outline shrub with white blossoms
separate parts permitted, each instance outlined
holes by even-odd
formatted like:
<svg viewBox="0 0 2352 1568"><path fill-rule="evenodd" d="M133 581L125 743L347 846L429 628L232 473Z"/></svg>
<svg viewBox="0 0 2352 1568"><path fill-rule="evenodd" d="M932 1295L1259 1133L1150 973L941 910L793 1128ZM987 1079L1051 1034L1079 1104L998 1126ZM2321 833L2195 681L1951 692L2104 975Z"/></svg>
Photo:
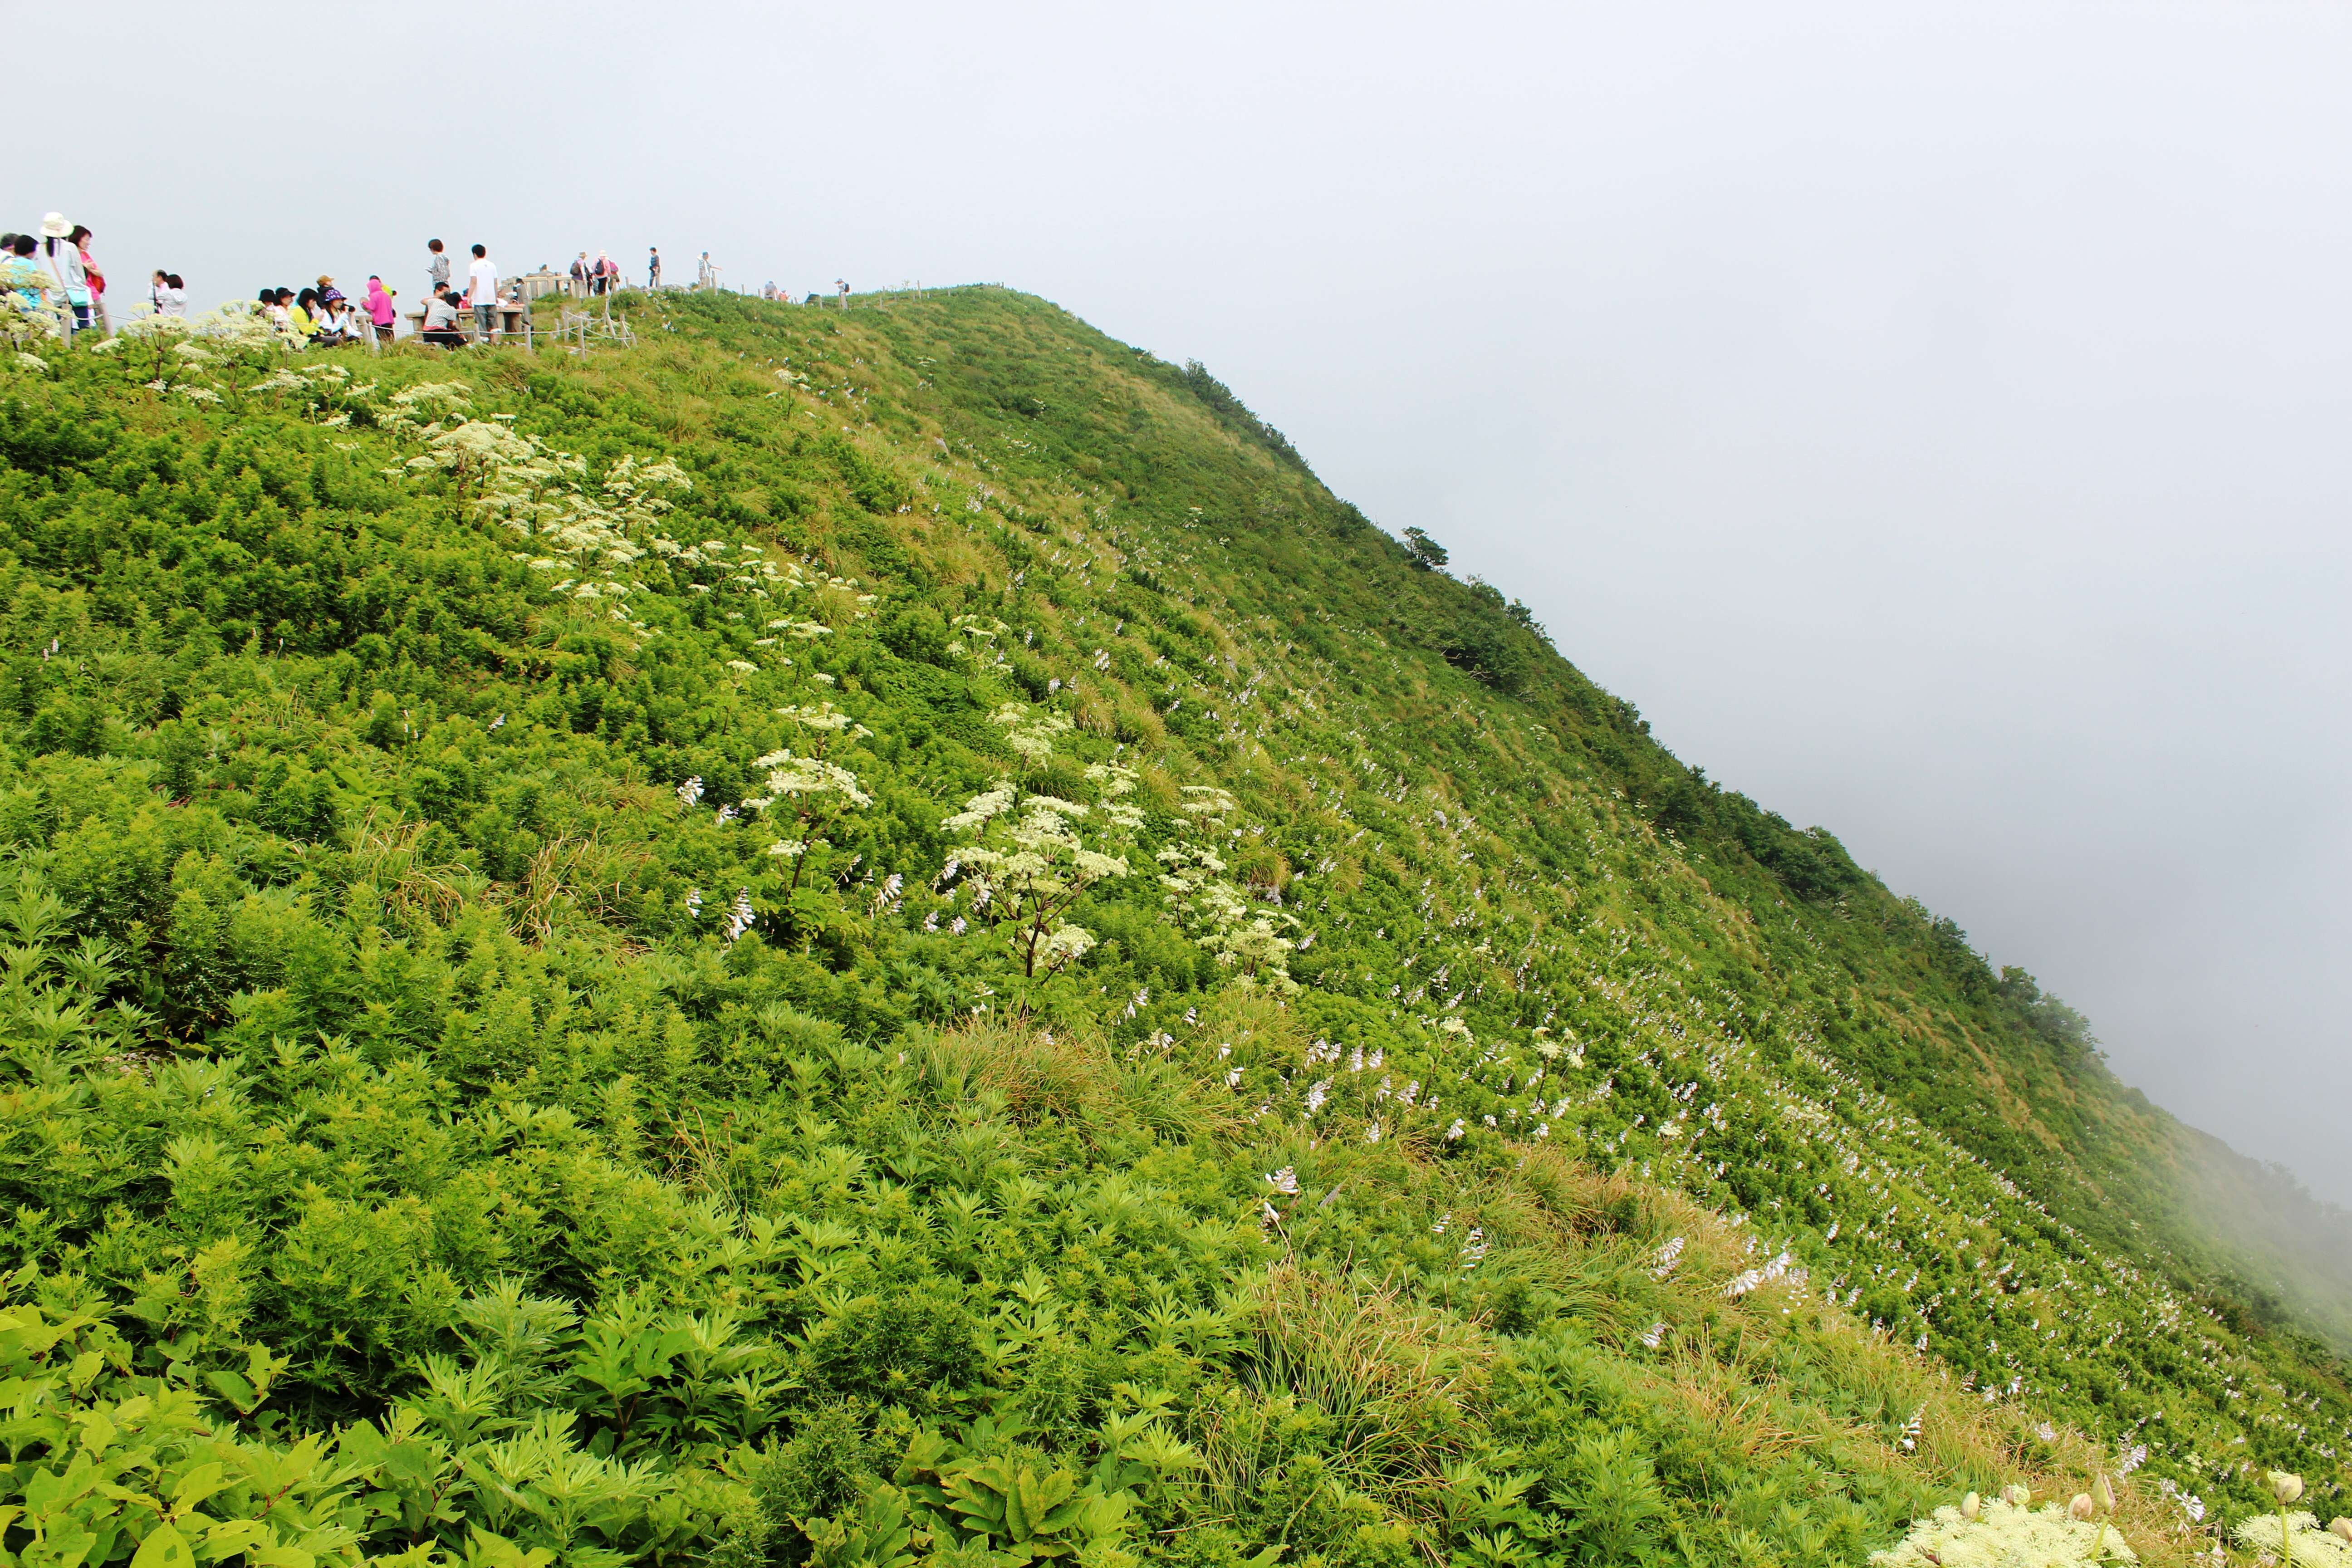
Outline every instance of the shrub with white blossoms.
<svg viewBox="0 0 2352 1568"><path fill-rule="evenodd" d="M580 577L601 573L602 582L579 584L575 598L620 597L631 590L612 574L654 550L675 555L679 548L654 527L672 503L657 491L692 489L692 479L670 459L646 464L625 454L592 483L586 460L511 429L505 416L478 420L457 416L469 403L467 389L457 384L425 383L403 389L388 397L381 420L388 428L422 439L425 449L394 472L449 474L480 514L532 541L547 558L530 563L550 570L564 559Z"/></svg>
<svg viewBox="0 0 2352 1568"><path fill-rule="evenodd" d="M1179 810L1202 819L1226 815L1237 808L1237 801L1231 793L1218 786L1207 785L1184 785L1180 788Z"/></svg>
<svg viewBox="0 0 2352 1568"><path fill-rule="evenodd" d="M1034 710L1027 704L1015 701L1003 703L992 716L992 721L1007 729L1006 742L1023 760L1025 768L1044 765L1053 755L1055 738L1074 729L1071 720L1052 710Z"/></svg>
<svg viewBox="0 0 2352 1568"><path fill-rule="evenodd" d="M537 439L514 432L503 419L463 420L426 436L425 452L408 459L404 467L415 473L445 472L467 488L484 487L498 480L484 506L499 516L501 493L511 493L515 499L503 504L526 515L542 489L558 481L564 470L555 456L545 452ZM509 519L509 524L527 533L537 530Z"/></svg>
<svg viewBox="0 0 2352 1568"><path fill-rule="evenodd" d="M1929 1518L1915 1521L1908 1535L1895 1546L1871 1555L1870 1568L2057 1568L2081 1563L2137 1562L2137 1555L2117 1531L2054 1501L2040 1509L1997 1499L1980 1502L1972 1514L1964 1505L1938 1507Z"/></svg>
<svg viewBox="0 0 2352 1568"><path fill-rule="evenodd" d="M2287 1564L2289 1568L2352 1568L2352 1519L2338 1517L2323 1531L2314 1513L2293 1510L2293 1505L2302 1500L2306 1488L2299 1474L2270 1469L2264 1477L2278 1507L2275 1513L2254 1516L2240 1523L2233 1532L2240 1542L2256 1552L2261 1562Z"/></svg>
<svg viewBox="0 0 2352 1568"><path fill-rule="evenodd" d="M941 821L950 833L974 835L980 842L959 853L959 873L971 896L974 917L1009 929L1009 946L1028 977L1052 972L1080 957L1096 944L1093 934L1065 918L1073 905L1090 887L1130 873L1126 858L1087 847L1075 825L1094 808L1043 794L1024 795L1012 780L1003 780L994 788L970 798L962 811Z"/></svg>
<svg viewBox="0 0 2352 1568"><path fill-rule="evenodd" d="M775 710L779 715L811 733L810 750L814 755L822 757L835 739L846 733L857 738L869 738L873 732L826 700L814 704L785 706Z"/></svg>
<svg viewBox="0 0 2352 1568"><path fill-rule="evenodd" d="M1275 917L1255 909L1238 888L1222 878L1227 865L1209 847L1182 844L1161 849L1155 858L1163 868L1160 881L1168 891L1168 901L1188 927L1202 933L1194 940L1213 953L1221 965L1236 970L1238 987L1246 990L1262 986L1278 995L1290 995L1301 989L1288 973L1286 959L1296 944L1277 929ZM1298 922L1286 912L1277 918L1294 930Z"/></svg>
<svg viewBox="0 0 2352 1568"><path fill-rule="evenodd" d="M26 306L14 289L0 291L0 347L10 351L20 367L40 374L48 371L47 363L37 356L25 352L46 341L62 335L63 308L47 304Z"/></svg>
<svg viewBox="0 0 2352 1568"><path fill-rule="evenodd" d="M2294 1511L2284 1516L2269 1513L2254 1515L2238 1525L2233 1533L2240 1543L2272 1563L2291 1562L2294 1568L2352 1568L2352 1530L2321 1529L2315 1515L2307 1511ZM2283 1533L2293 1540L2292 1559L2283 1559L2280 1548Z"/></svg>
<svg viewBox="0 0 2352 1568"><path fill-rule="evenodd" d="M873 798L861 789L855 773L820 756L800 756L784 748L756 759L753 765L770 770L765 780L766 795L743 802L747 807L763 810L780 802L787 803L795 814L792 837L779 839L768 847L770 856L793 859L795 867L790 888L796 890L805 871L809 851L824 841L813 836L848 812L870 806Z"/></svg>

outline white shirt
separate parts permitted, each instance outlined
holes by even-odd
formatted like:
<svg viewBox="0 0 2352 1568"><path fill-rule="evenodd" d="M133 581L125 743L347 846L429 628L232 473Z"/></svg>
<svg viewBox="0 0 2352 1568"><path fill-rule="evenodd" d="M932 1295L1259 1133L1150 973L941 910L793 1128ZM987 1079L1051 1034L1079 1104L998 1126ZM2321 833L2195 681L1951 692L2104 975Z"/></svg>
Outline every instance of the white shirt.
<svg viewBox="0 0 2352 1568"><path fill-rule="evenodd" d="M478 306L495 303L498 298L499 275L494 261L485 257L473 260L468 268L468 295L470 303Z"/></svg>

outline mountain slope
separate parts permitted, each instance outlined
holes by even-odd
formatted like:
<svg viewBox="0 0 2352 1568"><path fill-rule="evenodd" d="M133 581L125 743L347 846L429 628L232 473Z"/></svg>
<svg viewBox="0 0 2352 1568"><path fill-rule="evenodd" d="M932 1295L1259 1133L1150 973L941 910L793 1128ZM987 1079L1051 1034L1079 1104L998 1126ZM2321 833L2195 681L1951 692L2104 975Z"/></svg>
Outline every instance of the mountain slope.
<svg viewBox="0 0 2352 1568"><path fill-rule="evenodd" d="M104 1563L180 1530L212 1561L409 1553L488 1562L944 1557L1129 1559L1858 1562L1933 1500L2021 1479L2073 1491L2104 1455L2137 1453L2122 1521L2144 1559L2183 1558L2264 1500L2263 1468L2304 1471L2326 1513L2352 1411L2336 1359L2235 1279L2249 1267L2189 1213L2197 1142L2111 1078L2080 1019L1847 858L1679 763L1494 589L1452 579L1373 527L1206 372L1154 362L1033 299L977 288L820 310L695 296L639 302L645 347L567 356L285 356L235 333L35 355L0 391L8 1032L5 1188L21 1489ZM157 1503L59 1491L71 1433Z"/></svg>

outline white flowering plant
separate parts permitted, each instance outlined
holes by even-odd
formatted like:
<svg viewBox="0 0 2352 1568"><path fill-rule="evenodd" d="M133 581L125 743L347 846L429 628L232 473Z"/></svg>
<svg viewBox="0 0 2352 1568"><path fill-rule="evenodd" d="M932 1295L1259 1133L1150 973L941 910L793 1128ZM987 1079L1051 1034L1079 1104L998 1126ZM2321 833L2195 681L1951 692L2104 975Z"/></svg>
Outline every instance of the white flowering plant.
<svg viewBox="0 0 2352 1568"><path fill-rule="evenodd" d="M1277 995L1295 994L1299 988L1287 971L1287 957L1297 944L1282 929L1296 929L1299 921L1286 911L1275 914L1254 909L1242 889L1223 876L1228 865L1209 847L1180 843L1161 849L1155 858L1162 868L1160 879L1169 904L1188 929L1197 932L1195 942L1213 953L1219 964L1235 972L1238 985L1244 990L1261 988Z"/></svg>
<svg viewBox="0 0 2352 1568"><path fill-rule="evenodd" d="M2088 1511L2053 1502L2036 1510L2028 1503L1996 1499L1981 1502L1973 1514L1962 1506L1940 1506L1927 1518L1916 1521L1902 1542L1870 1556L1871 1568L2062 1568L2073 1564L2137 1563L2138 1557L2117 1531L2090 1519Z"/></svg>
<svg viewBox="0 0 2352 1568"><path fill-rule="evenodd" d="M1024 771L1043 765L1053 757L1055 739L1075 728L1069 719L1056 712L1033 709L1029 704L1010 700L1001 705L992 716L992 721L1006 730L1006 742L1022 760Z"/></svg>
<svg viewBox="0 0 2352 1568"><path fill-rule="evenodd" d="M941 826L951 833L972 836L978 842L959 852L960 873L976 917L1007 931L1010 948L1027 979L1052 973L1078 959L1097 943L1091 932L1066 918L1076 902L1096 885L1130 874L1126 858L1087 846L1076 825L1095 808L1043 794L1024 794L1012 780L969 798L961 811L943 819ZM1117 818L1109 818L1114 831L1123 831Z"/></svg>
<svg viewBox="0 0 2352 1568"><path fill-rule="evenodd" d="M765 810L780 802L787 804L795 815L792 833L770 845L769 855L793 860L791 890L797 891L806 868L811 850L824 842L814 835L845 814L869 807L874 802L852 772L820 756L801 756L785 748L757 758L754 766L769 769L765 782L766 795L745 801L746 807Z"/></svg>
<svg viewBox="0 0 2352 1568"><path fill-rule="evenodd" d="M61 335L64 312L60 307L52 303L26 304L15 289L0 289L0 347L9 351L19 360L40 358L25 352ZM45 373L47 367L44 360L39 366Z"/></svg>

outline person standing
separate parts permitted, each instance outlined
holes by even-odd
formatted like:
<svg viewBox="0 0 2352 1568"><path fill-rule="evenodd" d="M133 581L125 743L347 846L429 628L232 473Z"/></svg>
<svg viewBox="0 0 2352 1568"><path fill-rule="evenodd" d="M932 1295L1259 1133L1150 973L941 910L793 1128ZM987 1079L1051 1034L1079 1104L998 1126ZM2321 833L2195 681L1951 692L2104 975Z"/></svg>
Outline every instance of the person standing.
<svg viewBox="0 0 2352 1568"><path fill-rule="evenodd" d="M717 280L717 270L711 261L709 251L700 253L698 269L697 288L700 290L708 291L715 289Z"/></svg>
<svg viewBox="0 0 2352 1568"><path fill-rule="evenodd" d="M71 312L73 330L86 330L90 324L90 296L79 246L71 237L75 226L69 225L61 213L51 212L43 218L41 247L47 269Z"/></svg>
<svg viewBox="0 0 2352 1568"><path fill-rule="evenodd" d="M68 237L82 268L86 287L89 289L91 312L96 324L103 331L110 334L111 329L104 301L106 279L90 252L89 244L91 232L86 226L75 225Z"/></svg>
<svg viewBox="0 0 2352 1568"><path fill-rule="evenodd" d="M437 237L428 241L430 287L435 289L446 287L451 281L451 262L444 248L443 241Z"/></svg>
<svg viewBox="0 0 2352 1568"><path fill-rule="evenodd" d="M391 342L394 337L397 319L394 292L385 289L379 276L370 275L365 300L365 309L377 338L381 342Z"/></svg>
<svg viewBox="0 0 2352 1568"><path fill-rule="evenodd" d="M587 255L583 249L570 267L571 294L573 299L581 300L589 296Z"/></svg>
<svg viewBox="0 0 2352 1568"><path fill-rule="evenodd" d="M657 247L649 247L648 282L648 289L657 290L660 287L662 266Z"/></svg>
<svg viewBox="0 0 2352 1568"><path fill-rule="evenodd" d="M495 264L488 258L485 245L476 244L471 248L473 259L469 265L467 296L476 314L478 342L487 345L496 337L499 320L499 274Z"/></svg>
<svg viewBox="0 0 2352 1568"><path fill-rule="evenodd" d="M42 309L49 290L49 279L36 258L40 242L32 235L11 235L5 247L0 248L0 292L14 292L19 309L28 312Z"/></svg>

